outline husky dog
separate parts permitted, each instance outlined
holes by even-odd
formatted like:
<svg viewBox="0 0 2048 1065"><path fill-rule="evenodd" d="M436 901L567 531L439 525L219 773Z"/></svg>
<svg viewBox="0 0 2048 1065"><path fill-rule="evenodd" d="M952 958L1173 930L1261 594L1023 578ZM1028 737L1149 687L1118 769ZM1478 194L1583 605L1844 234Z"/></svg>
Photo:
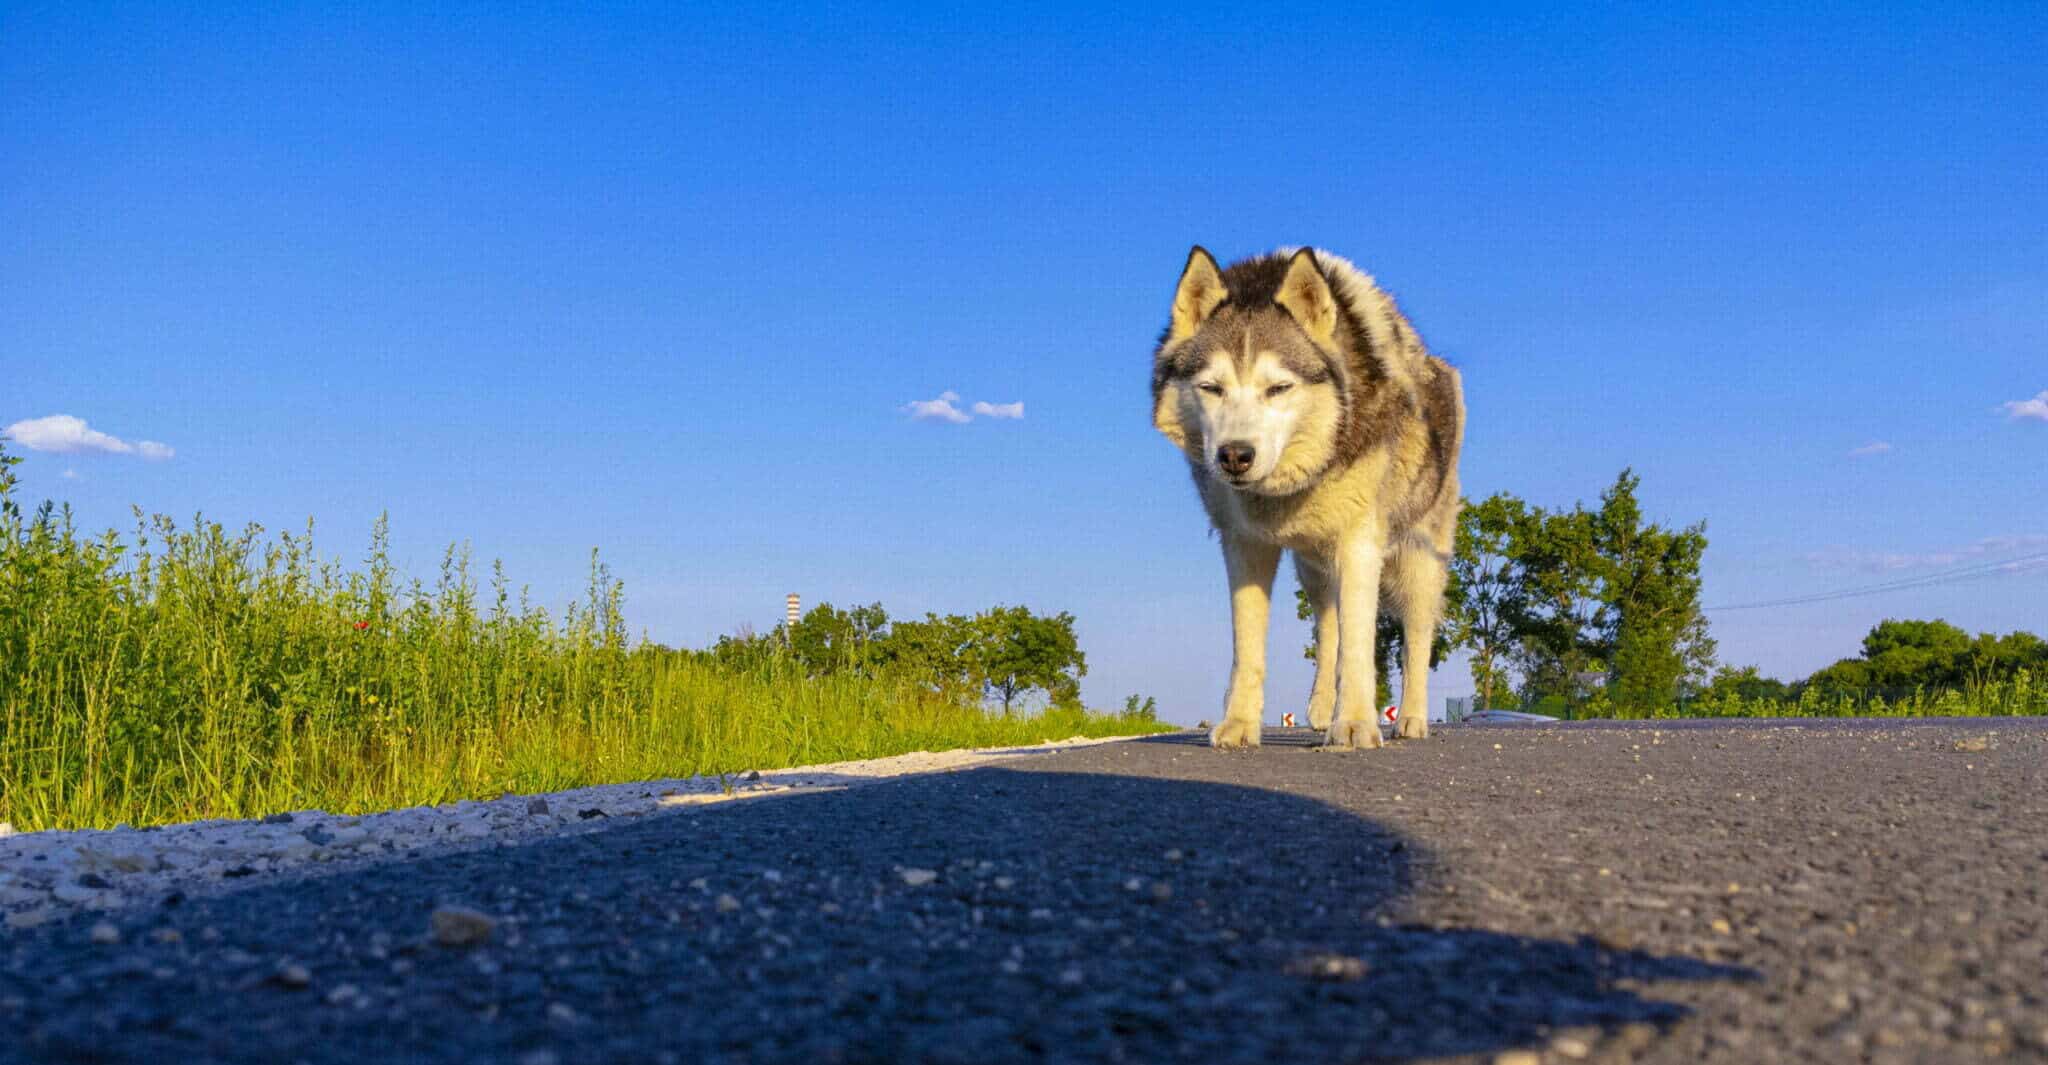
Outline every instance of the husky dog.
<svg viewBox="0 0 2048 1065"><path fill-rule="evenodd" d="M1234 655L1223 720L1209 734L1213 747L1259 745L1271 589L1282 550L1293 551L1299 580L1315 608L1316 672L1308 709L1328 748L1380 747L1382 740L1376 711L1375 634L1381 602L1399 614L1404 650L1398 736L1427 736L1427 676L1460 504L1457 466L1465 421L1458 371L1430 353L1389 295L1346 259L1315 249L1289 249L1240 261L1224 269L1199 245L1192 249L1179 281L1168 325L1155 351L1152 383L1155 427L1184 452L1206 511L1220 536L1231 593Z"/></svg>

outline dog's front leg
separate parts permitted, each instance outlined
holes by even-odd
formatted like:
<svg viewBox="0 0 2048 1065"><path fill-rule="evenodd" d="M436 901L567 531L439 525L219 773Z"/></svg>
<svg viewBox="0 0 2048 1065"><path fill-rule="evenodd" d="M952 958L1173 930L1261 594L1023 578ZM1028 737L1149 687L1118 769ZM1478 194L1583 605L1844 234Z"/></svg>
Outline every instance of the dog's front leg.
<svg viewBox="0 0 2048 1065"><path fill-rule="evenodd" d="M1337 715L1325 736L1324 746L1335 749L1376 748L1384 745L1375 708L1377 688L1374 660L1383 554L1375 537L1362 533L1339 545L1335 560L1338 627Z"/></svg>
<svg viewBox="0 0 2048 1065"><path fill-rule="evenodd" d="M1281 550L1278 546L1227 534L1222 537L1226 568L1231 590L1233 637L1233 661L1223 720L1211 731L1210 742L1214 747L1259 746L1263 711L1263 686L1271 591Z"/></svg>

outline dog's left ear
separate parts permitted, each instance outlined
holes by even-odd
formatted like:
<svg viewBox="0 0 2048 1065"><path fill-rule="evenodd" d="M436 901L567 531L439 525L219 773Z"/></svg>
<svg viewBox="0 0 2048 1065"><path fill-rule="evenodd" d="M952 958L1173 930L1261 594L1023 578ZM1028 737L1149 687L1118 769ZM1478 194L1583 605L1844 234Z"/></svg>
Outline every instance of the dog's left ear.
<svg viewBox="0 0 2048 1065"><path fill-rule="evenodd" d="M1311 249L1301 248L1291 259L1287 273L1275 297L1275 302L1285 309L1317 343L1328 345L1334 343L1337 317L1335 298L1326 279L1316 263Z"/></svg>

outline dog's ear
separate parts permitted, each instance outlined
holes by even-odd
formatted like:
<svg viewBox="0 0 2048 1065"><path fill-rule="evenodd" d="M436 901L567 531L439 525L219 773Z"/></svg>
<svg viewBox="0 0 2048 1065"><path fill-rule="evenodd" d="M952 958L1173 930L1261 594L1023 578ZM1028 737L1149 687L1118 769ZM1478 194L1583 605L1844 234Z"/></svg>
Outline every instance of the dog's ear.
<svg viewBox="0 0 2048 1065"><path fill-rule="evenodd" d="M1335 297L1309 248L1303 248L1294 254L1274 301L1285 309L1317 343L1328 345L1334 342L1337 316Z"/></svg>
<svg viewBox="0 0 2048 1065"><path fill-rule="evenodd" d="M1192 248L1179 281L1173 305L1168 337L1168 343L1177 342L1193 335L1228 295L1216 261L1203 247L1197 245Z"/></svg>

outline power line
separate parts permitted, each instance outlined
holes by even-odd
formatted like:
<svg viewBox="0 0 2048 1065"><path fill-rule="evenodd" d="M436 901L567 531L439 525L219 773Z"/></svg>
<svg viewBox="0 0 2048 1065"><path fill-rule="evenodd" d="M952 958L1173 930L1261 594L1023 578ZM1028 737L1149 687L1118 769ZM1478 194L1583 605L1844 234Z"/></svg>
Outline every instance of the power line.
<svg viewBox="0 0 2048 1065"><path fill-rule="evenodd" d="M1931 574L1827 592L1762 601L1704 607L1702 611L1730 611L1799 605L1944 585L1992 577L2030 563L2048 561L2048 551L1995 561L1979 563Z"/></svg>

